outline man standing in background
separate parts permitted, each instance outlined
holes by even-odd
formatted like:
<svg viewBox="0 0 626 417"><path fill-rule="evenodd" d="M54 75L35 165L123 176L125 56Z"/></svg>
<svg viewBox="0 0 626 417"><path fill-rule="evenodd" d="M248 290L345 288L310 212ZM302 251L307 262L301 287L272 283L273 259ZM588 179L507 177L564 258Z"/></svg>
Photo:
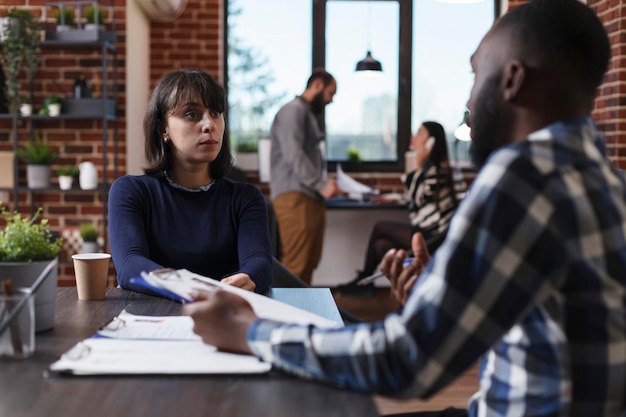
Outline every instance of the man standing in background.
<svg viewBox="0 0 626 417"><path fill-rule="evenodd" d="M331 101L336 91L336 82L333 76L324 70L315 70L308 80L305 91L281 108L274 119L270 132L272 141L271 154L271 174L270 191L272 203L278 225L281 244L281 260L284 265L307 284L311 283L313 270L317 267L321 258L325 225L325 212L324 199L338 195L336 180L327 178L325 156L319 147L325 136L318 124L317 117Z"/></svg>

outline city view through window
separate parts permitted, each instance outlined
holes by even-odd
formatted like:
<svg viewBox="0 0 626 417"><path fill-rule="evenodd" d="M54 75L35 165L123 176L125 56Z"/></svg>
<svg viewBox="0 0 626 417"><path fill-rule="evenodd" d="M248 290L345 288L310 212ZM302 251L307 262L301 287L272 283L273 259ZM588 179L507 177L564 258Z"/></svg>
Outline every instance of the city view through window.
<svg viewBox="0 0 626 417"><path fill-rule="evenodd" d="M333 102L326 107L325 117L327 157L332 161L348 160L348 149L357 149L362 161L394 161L396 157L398 99L399 9L396 1L349 1L331 0L326 5L326 69L337 78L338 88ZM228 31L228 77L229 101L228 122L233 146L253 146L261 138L268 137L272 119L281 106L303 91L311 71L312 39L312 0L229 0ZM493 2L488 0L469 4L454 4L431 0L417 0L413 2L412 91L411 129L414 133L423 120L439 121L446 129L452 146L454 129L461 123L473 79L469 59L493 21ZM383 72L354 72L356 63L365 57L367 50L382 63ZM467 159L467 143L456 149L453 159Z"/></svg>

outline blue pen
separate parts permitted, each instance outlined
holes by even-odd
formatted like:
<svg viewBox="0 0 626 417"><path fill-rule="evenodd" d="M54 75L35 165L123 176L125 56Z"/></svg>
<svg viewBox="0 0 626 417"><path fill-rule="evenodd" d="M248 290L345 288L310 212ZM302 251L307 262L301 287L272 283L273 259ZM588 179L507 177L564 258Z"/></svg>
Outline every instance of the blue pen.
<svg viewBox="0 0 626 417"><path fill-rule="evenodd" d="M366 285L370 283L371 283L377 279L385 276L385 274L379 271L379 272L364 278L360 280L355 284L359 286ZM406 258L403 262L403 267L407 267L409 265L413 262L414 258L410 257Z"/></svg>

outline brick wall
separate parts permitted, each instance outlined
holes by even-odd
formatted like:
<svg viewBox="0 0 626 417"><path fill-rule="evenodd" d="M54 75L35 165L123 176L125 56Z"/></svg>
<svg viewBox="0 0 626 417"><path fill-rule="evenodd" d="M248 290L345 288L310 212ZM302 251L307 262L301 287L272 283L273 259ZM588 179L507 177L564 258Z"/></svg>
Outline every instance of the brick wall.
<svg viewBox="0 0 626 417"><path fill-rule="evenodd" d="M91 82L93 97L100 97L102 90L102 62L100 49L54 48L43 48L42 58L33 87L33 104L35 112L43 106L44 98L55 93L71 98L74 81L82 75ZM81 162L88 161L94 162L98 168L99 179L103 178L103 160L102 121L63 121L48 120L33 122L35 131L57 151L59 156L53 166L52 185L56 187L59 179L54 169L60 165L77 165ZM90 221L98 225L103 230L103 195L96 191L64 191L49 190L35 193L20 192L18 200L19 211L30 216L32 208L43 207L43 215L48 219L53 231L60 233L67 228L76 228L81 222ZM117 175L123 174L126 166L125 151L125 0L115 0L112 8L106 8L105 26L112 31L113 19L118 40L116 44L118 57L118 91L117 110L118 142ZM44 22L44 0L5 0L0 6L0 15L12 7L28 10L40 19L43 29L56 30L52 9L47 10L47 18ZM74 285L73 270L69 257L70 252L63 251L61 258L60 285ZM12 123L3 119L0 123L0 150L12 150ZM114 176L113 138L111 129L107 145L107 176L110 184ZM20 121L18 125L18 139L21 144L29 140L29 121ZM20 169L19 182L25 186L25 165L20 161L18 165ZM10 193L4 193L0 198L8 200L12 210L14 205ZM28 95L28 87L24 81L21 94ZM113 74L110 61L108 76L111 81Z"/></svg>
<svg viewBox="0 0 626 417"><path fill-rule="evenodd" d="M187 8L180 18L170 23L151 23L150 79L153 84L164 72L183 67L200 67L219 79L222 72L222 0L189 0ZM600 91L594 114L600 128L606 133L609 156L622 167L626 169L626 100L624 100L626 71L621 70L626 67L624 38L618 28L626 23L626 7L617 0L588 0L589 4L595 9L607 27L613 46L613 56L610 70ZM74 81L81 73L93 82L95 94L101 91L100 56L98 52L75 50L45 50L35 85L35 108L41 107L45 96L59 91L56 85L69 94ZM33 202L28 194L20 193L19 210L29 214L32 206L44 206L44 213L55 231L59 232L66 227L73 227L86 220L100 222L103 204L100 194L95 192L50 192L35 193ZM77 164L85 160L94 161L102 174L101 122L52 121L37 124L41 137L51 143L61 154L57 164ZM119 67L119 87L118 112L119 142L118 175L123 174L126 165L124 104L125 100L125 0L114 0ZM387 175L362 174L354 176L359 180L388 192L398 192L403 188L398 178ZM12 6L28 9L37 16L42 16L44 0L5 0L0 6L0 12ZM0 120L0 150L11 150L11 124ZM73 285L73 269L64 256L60 274L60 285ZM21 122L19 128L20 140L28 139L26 122ZM522 4L526 0L510 0L510 8ZM110 156L108 163L111 179L113 162ZM259 184L260 188L267 193L267 185ZM112 16L107 16L107 25L111 24ZM111 155L114 148L110 145L107 152ZM257 177L251 177L252 182L258 182ZM25 182L23 171L19 178ZM52 178L56 185L56 175Z"/></svg>
<svg viewBox="0 0 626 417"><path fill-rule="evenodd" d="M206 71L215 78L221 81L223 55L222 50L223 0L189 0L186 8L181 17L170 23L151 23L151 78L152 84L161 76L171 70L188 67L196 67Z"/></svg>

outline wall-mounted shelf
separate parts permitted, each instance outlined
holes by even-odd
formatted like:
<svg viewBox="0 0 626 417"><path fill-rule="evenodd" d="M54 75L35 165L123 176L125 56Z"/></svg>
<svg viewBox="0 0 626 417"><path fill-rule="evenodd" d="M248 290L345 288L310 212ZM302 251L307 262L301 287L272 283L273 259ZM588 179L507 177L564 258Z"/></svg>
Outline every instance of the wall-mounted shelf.
<svg viewBox="0 0 626 417"><path fill-rule="evenodd" d="M31 141L35 139L35 131L40 127L44 129L50 128L50 123L66 121L101 121L102 141L102 155L100 184L95 190L82 190L76 184L73 189L63 190L56 186L38 189L29 189L19 179L18 158L14 155L13 173L14 171L13 188L0 188L1 191L11 191L13 195L13 203L16 211L20 200L19 195L26 193L30 195L31 209L34 213L35 207L34 196L38 193L97 193L102 203L102 234L105 238L106 245L107 210L108 191L113 178L117 177L118 165L118 131L117 120L118 74L117 49L114 43L117 39L115 32L78 28L65 31L46 31L44 41L40 43L43 50L75 49L100 51L101 63L99 70L101 85L100 97L65 98L61 104L61 114L54 116L34 114L29 116L23 116L15 114L0 114L0 120L12 120L12 145L14 153L26 139L18 137L18 128L23 129L25 122ZM62 4L66 7L85 7L98 1L75 0L71 1L61 0L53 3L46 1L45 10L57 8ZM113 176L109 172L109 155L111 143L113 147ZM30 85L30 97L33 98L33 85Z"/></svg>

